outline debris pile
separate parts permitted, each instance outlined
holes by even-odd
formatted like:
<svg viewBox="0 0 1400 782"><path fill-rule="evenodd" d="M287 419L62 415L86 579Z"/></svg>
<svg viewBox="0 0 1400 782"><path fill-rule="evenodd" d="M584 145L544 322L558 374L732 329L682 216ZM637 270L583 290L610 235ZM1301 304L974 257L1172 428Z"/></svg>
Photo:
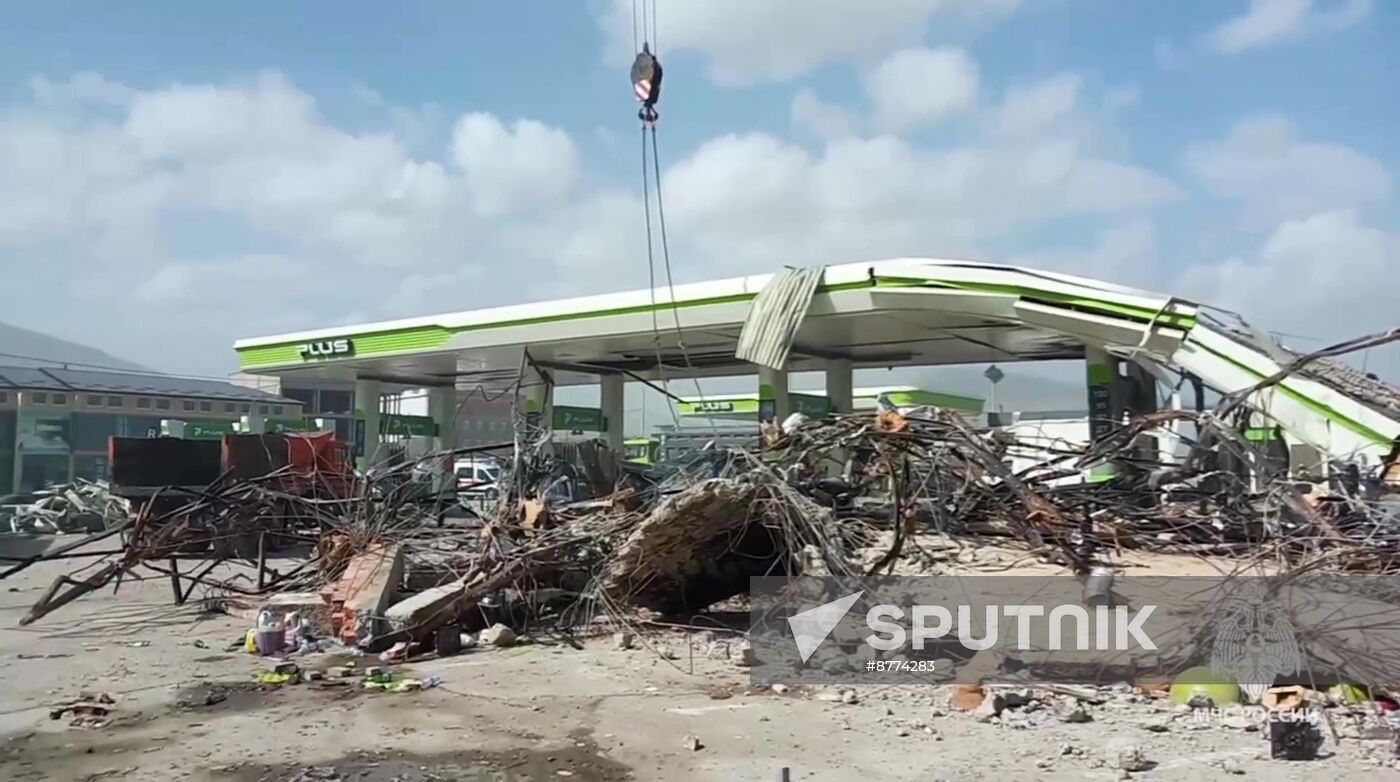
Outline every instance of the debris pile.
<svg viewBox="0 0 1400 782"><path fill-rule="evenodd" d="M506 647L552 633L570 643L580 632L610 636L618 650L638 646L638 626L654 621L682 622L715 606L742 610L751 577L814 573L858 577L961 566L1010 572L1029 562L1088 577L1106 591L1123 552L1209 556L1238 573L1266 564L1273 573L1400 574L1400 526L1388 464L1349 468L1311 481L1290 479L1247 435L1255 415L1236 397L1227 397L1212 411L1166 410L1137 417L1086 447L1046 451L998 428L980 427L962 413L933 407L792 419L764 427L758 448L701 450L680 463L652 467L626 463L603 447L561 449L531 417L521 416L495 507L480 515L447 496L425 494L413 477L426 465L485 449L463 449L357 473L321 441L259 437L208 457L216 475L186 470L199 453L180 457L180 482L114 482L106 527L78 544L121 534L122 551L55 583L23 620L26 624L139 568L169 575L177 602L202 586L208 598L259 617L247 647L266 653L290 653L328 638L396 663L424 653L453 654L470 647ZM979 690L960 693L960 707L987 721L1093 720L1092 702L1076 695L1040 696ZM1105 754L1112 767L1133 773L1149 763L1126 747ZM736 665L753 665L752 649L741 640L727 647ZM95 489L65 501L92 508ZM1279 738L1281 745L1306 746L1306 737Z"/></svg>
<svg viewBox="0 0 1400 782"><path fill-rule="evenodd" d="M96 532L123 521L129 516L130 508L126 500L111 493L106 483L79 480L71 484L54 486L35 492L35 502L12 506L14 510L9 520L10 531L18 533L36 533L43 534Z"/></svg>

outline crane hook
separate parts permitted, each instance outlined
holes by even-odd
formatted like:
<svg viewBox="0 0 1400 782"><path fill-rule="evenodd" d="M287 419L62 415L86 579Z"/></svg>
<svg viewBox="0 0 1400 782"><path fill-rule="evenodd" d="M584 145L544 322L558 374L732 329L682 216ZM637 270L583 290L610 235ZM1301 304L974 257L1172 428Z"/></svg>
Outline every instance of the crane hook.
<svg viewBox="0 0 1400 782"><path fill-rule="evenodd" d="M660 117L654 108L659 99L663 74L663 70L659 61L651 52L647 43L643 42L642 51L638 53L631 68L631 79L636 100L642 104L637 116L645 123L652 124Z"/></svg>

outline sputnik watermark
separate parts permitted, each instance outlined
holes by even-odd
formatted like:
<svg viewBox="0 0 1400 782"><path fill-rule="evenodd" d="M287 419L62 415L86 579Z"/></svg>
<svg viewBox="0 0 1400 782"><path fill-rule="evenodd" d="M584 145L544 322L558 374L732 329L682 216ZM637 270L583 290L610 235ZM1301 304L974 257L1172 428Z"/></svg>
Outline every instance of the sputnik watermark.
<svg viewBox="0 0 1400 782"><path fill-rule="evenodd" d="M1150 604L1134 610L1125 607L1095 607L1092 621L1094 641L1090 640L1091 613L1083 606L1070 604L1051 607L1030 604L1024 605L983 606L979 617L971 606L956 606L956 626L953 620L954 610L938 605L915 605L906 610L896 605L882 604L867 610L866 623L875 632L865 638L866 643L879 651L896 651L908 645L922 651L928 641L944 638L956 629L956 640L966 649L980 651L999 646L999 618L1015 619L1015 649L1055 651L1078 650L1114 651L1157 650L1157 646L1144 632L1143 625L1156 609ZM898 622L908 615L910 622L909 632ZM1033 630L1036 637L1046 637L1044 644L1032 642ZM1072 634L1064 632L1067 624L1074 628Z"/></svg>
<svg viewBox="0 0 1400 782"><path fill-rule="evenodd" d="M866 609L865 624L871 632L862 641L877 651L891 652L909 648L921 652L929 642L953 636L963 648L977 652L999 646L1002 621L1015 622L1013 649L1053 651L1157 651L1157 646L1143 628L1157 606L1145 605L1137 608L1097 606L1090 609L1076 603L1051 606L1033 604L956 606L917 604L906 607L882 602ZM865 592L857 591L787 618L802 661L807 662Z"/></svg>
<svg viewBox="0 0 1400 782"><path fill-rule="evenodd" d="M756 681L863 684L908 682L976 684L992 678L1103 686L1128 681L1239 685L1256 702L1269 686L1292 680L1310 666L1331 671L1339 680L1368 681L1376 665L1400 647L1400 577L1329 577L1323 578L1207 577L1115 578L1107 590L1080 576L1025 576L829 577L755 577L750 586L751 677ZM1338 660L1335 649L1363 650Z"/></svg>

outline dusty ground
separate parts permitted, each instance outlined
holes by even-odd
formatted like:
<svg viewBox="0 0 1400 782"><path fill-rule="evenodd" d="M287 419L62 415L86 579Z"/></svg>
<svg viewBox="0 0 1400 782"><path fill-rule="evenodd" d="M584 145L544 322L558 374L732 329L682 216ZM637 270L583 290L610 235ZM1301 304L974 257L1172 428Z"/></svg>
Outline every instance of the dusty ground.
<svg viewBox="0 0 1400 782"><path fill-rule="evenodd" d="M649 641L666 645L678 659L668 662L645 648L618 650L609 637L590 641L584 651L542 643L508 649L478 650L401 666L410 675L443 677L443 686L418 693L368 693L351 686L304 685L263 690L252 683L269 662L225 649L245 628L237 618L171 607L167 580L124 584L119 594L91 595L26 629L16 623L54 575L73 566L54 562L0 583L0 672L6 685L0 707L0 779L9 780L399 780L778 780L785 766L793 780L1108 780L1120 775L1102 762L1108 740L1121 737L1139 745L1154 768L1131 775L1144 780L1394 778L1385 741L1328 738L1326 759L1296 764L1262 759L1262 734L1227 724L1194 725L1168 705L1117 698L1091 709L1092 723L1064 724L1047 711L985 724L964 713L947 713L947 690L931 686L857 689L857 704L834 703L834 691L795 688L781 693L751 684L745 671L724 658L708 659L712 638L668 633ZM48 707L84 692L107 692L117 700L112 723L86 730L49 718ZM339 661L303 659L307 668ZM703 748L688 749L687 736L697 737Z"/></svg>

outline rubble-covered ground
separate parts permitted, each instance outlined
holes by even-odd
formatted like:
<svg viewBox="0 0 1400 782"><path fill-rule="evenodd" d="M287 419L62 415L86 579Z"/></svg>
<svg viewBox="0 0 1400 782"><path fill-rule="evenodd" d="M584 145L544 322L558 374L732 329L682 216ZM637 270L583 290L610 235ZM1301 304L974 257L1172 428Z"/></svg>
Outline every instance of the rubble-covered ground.
<svg viewBox="0 0 1400 782"><path fill-rule="evenodd" d="M441 684L418 692L366 692L356 679L261 687L255 679L274 662L233 649L248 626L245 619L172 605L166 579L124 583L118 598L106 589L23 629L15 623L52 579L75 563L46 561L4 582L0 666L6 688L0 715L0 780L495 780L528 779L625 780L779 780L785 766L793 780L1307 779L1315 780L1387 778L1397 773L1388 739L1367 739L1356 726L1339 719L1318 760L1291 763L1267 758L1268 744L1246 719L1198 720L1168 702L1126 689L1103 691L1102 703L1081 705L1031 690L1032 703L993 715L958 711L949 703L952 687L769 688L752 682L730 653L730 636L721 632L655 631L626 644L609 632L581 640L582 649L548 638L505 648L479 646L442 660L428 654L394 671ZM109 694L114 702L101 727L78 727L49 715L52 707L83 695ZM305 671L344 665L344 654L296 658Z"/></svg>

